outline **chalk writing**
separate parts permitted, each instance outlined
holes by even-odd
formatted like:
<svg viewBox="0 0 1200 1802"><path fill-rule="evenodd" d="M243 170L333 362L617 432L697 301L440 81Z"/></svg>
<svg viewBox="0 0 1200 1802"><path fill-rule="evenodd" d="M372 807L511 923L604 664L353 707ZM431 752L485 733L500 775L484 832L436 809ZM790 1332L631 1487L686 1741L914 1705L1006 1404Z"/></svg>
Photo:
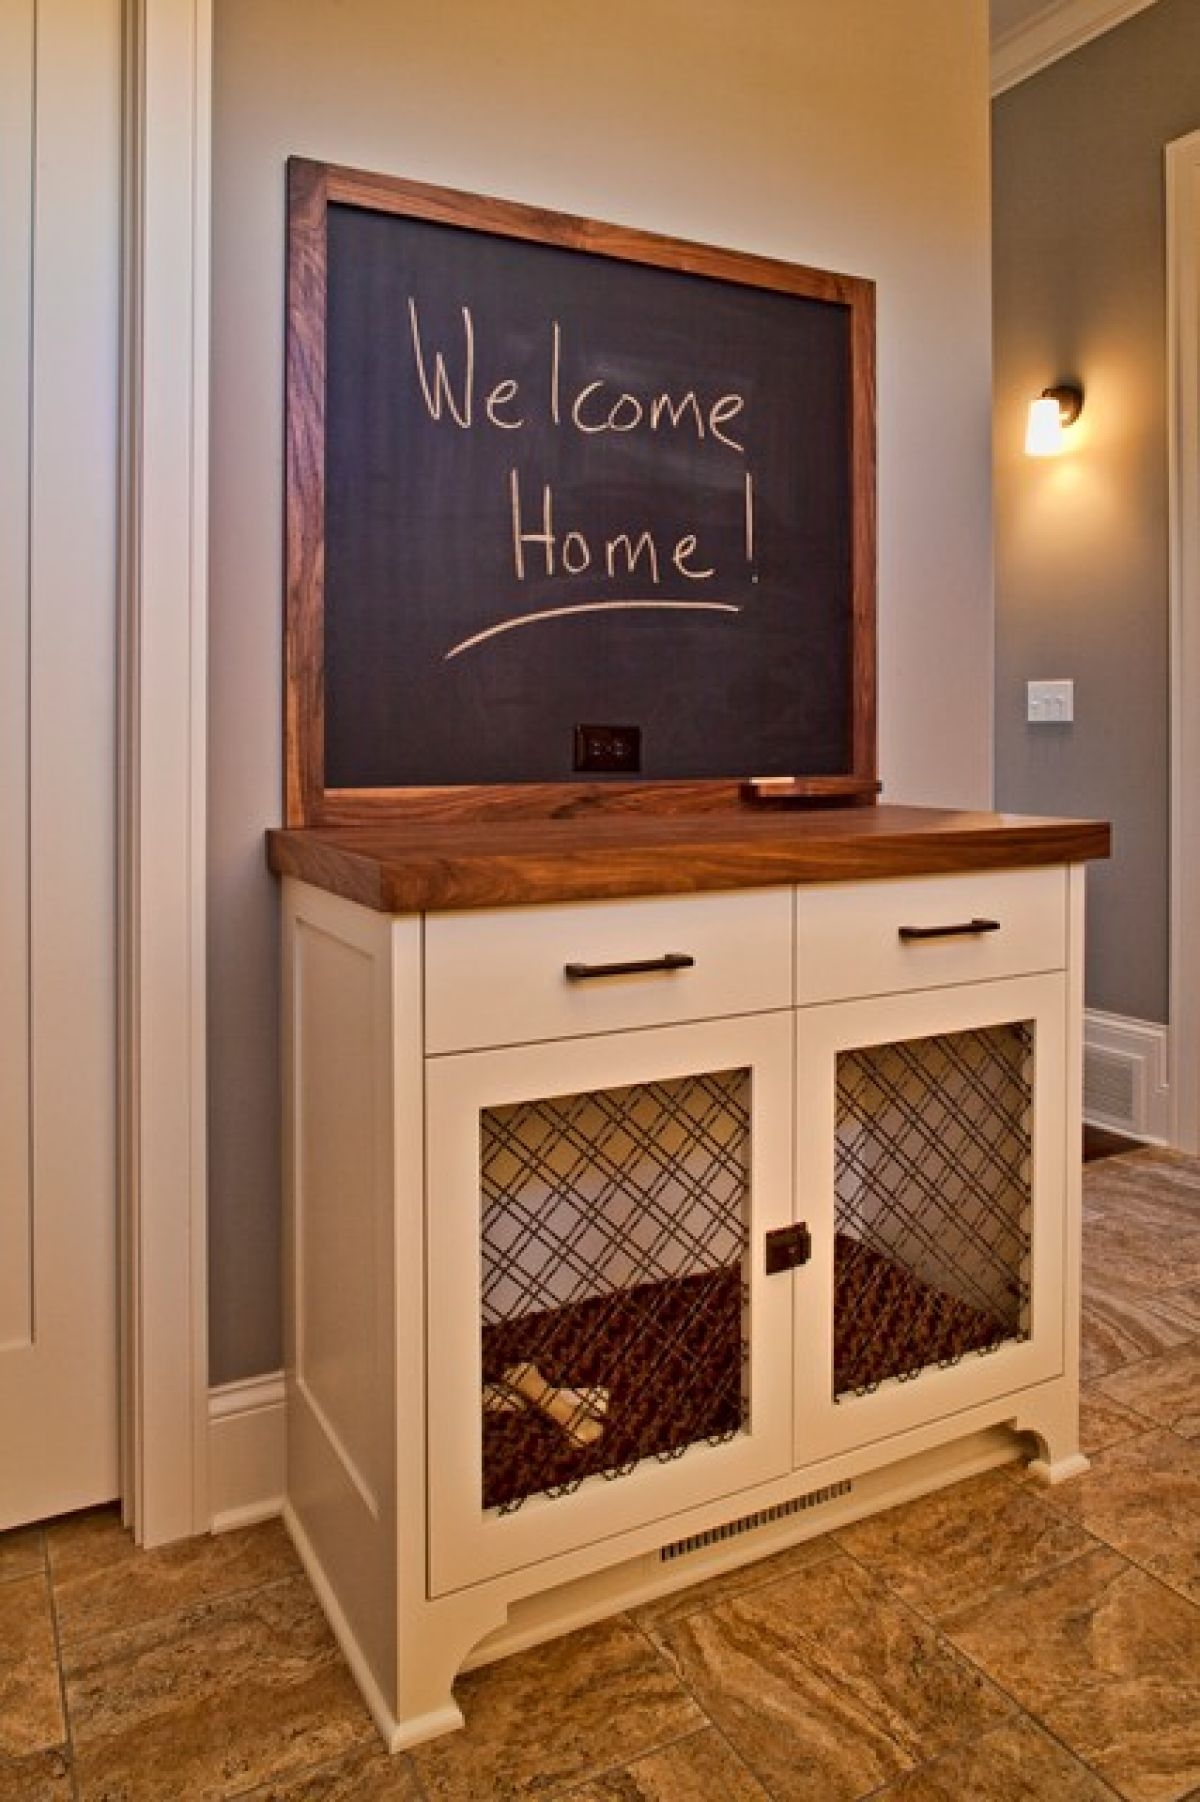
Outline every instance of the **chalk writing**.
<svg viewBox="0 0 1200 1802"><path fill-rule="evenodd" d="M515 434L547 425L587 440L625 439L636 433L664 446L682 440L710 449L713 456L746 459L746 396L734 388L709 393L701 383L674 387L620 385L609 376L576 367L562 321L550 319L528 368L482 374L481 336L471 304L462 302L449 332L430 331L415 297L407 301L410 347L419 400L429 421L438 428L468 434L480 429ZM585 579L592 585L637 580L656 592L665 582L693 585L720 581L720 569L704 549L702 524L684 518L671 533L634 521L600 530L584 520L560 522L553 483L542 481L539 500L523 489L521 473L514 464L508 473L511 571L516 585ZM516 627L559 618L571 612L663 610L741 613L741 604L729 599L662 597L598 599L593 595L514 614L457 642L443 654L447 660ZM743 485L744 558L755 582L754 474L746 467Z"/></svg>
<svg viewBox="0 0 1200 1802"><path fill-rule="evenodd" d="M595 601L577 602L561 607L541 610L504 619L459 642L444 655L447 661L484 642L524 626L577 615L616 611L673 611L741 613L740 605L727 602L695 602L641 599L633 600Z"/></svg>
<svg viewBox="0 0 1200 1802"><path fill-rule="evenodd" d="M711 439L742 456L746 445L725 428L745 410L745 397L736 391L722 392L703 402L693 387L678 395L664 389L641 396L627 389L615 390L611 381L595 376L576 385L563 379L563 326L554 320L549 327L548 378L545 395L546 416L557 427L565 422L583 435L624 434L643 428L653 433L690 430L699 442ZM436 424L448 416L459 429L469 432L478 419L476 396L478 382L475 320L469 304L460 307L461 335L452 371L449 350L438 348L427 351L417 300L409 296L408 313L414 365L425 409ZM483 398L488 423L505 430L523 429L529 418L501 419L500 409L518 401L531 382L509 374L492 385ZM564 411L564 385L568 404Z"/></svg>
<svg viewBox="0 0 1200 1802"><path fill-rule="evenodd" d="M527 544L536 547L541 559L541 574L548 578L562 572L570 576L587 573L599 564L608 578L635 574L643 567L653 586L660 583L661 560L657 538L648 528L611 534L602 539L598 554L583 531L574 527L560 537L555 525L553 485L543 483L539 531L530 528L523 513L519 472L514 467L509 477L512 529L512 555L515 578L523 582L529 573L525 552ZM677 537L669 555L674 570L690 581L707 580L716 573L713 565L702 568L689 567L699 545L696 533L687 530ZM753 493L751 477L747 473L745 513L748 560L752 560L753 516Z"/></svg>

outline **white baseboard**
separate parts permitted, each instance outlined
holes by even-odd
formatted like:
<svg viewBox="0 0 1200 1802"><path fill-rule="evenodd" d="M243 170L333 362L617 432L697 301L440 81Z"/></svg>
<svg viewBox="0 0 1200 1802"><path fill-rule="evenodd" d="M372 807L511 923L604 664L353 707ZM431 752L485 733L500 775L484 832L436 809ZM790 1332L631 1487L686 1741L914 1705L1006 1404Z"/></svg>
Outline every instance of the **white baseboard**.
<svg viewBox="0 0 1200 1802"><path fill-rule="evenodd" d="M210 1523L213 1533L227 1531L282 1514L285 1484L285 1390L283 1374L278 1372L212 1388L209 1393L208 1424Z"/></svg>
<svg viewBox="0 0 1200 1802"><path fill-rule="evenodd" d="M1084 1119L1091 1124L1149 1142L1167 1144L1170 1139L1169 1030L1166 1026L1087 1009L1084 1020Z"/></svg>

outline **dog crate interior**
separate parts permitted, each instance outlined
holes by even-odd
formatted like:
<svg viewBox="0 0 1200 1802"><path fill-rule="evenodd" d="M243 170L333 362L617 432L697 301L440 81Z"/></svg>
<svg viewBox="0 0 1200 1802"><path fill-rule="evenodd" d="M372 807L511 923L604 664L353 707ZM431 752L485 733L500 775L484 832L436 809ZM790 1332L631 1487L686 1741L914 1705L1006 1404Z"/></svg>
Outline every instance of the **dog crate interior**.
<svg viewBox="0 0 1200 1802"><path fill-rule="evenodd" d="M691 1444L729 1440L748 1423L746 1320L749 1235L750 1071L743 1067L485 1109L481 1115L481 1226L483 1505L511 1509L533 1493L567 1493L590 1475L617 1477L649 1458L677 1457Z"/></svg>
<svg viewBox="0 0 1200 1802"><path fill-rule="evenodd" d="M837 1060L834 1300L834 1396L871 1390L889 1378L908 1379L926 1369L1029 1336L1031 1149L1034 1043L1030 1024L1012 1023L846 1051Z"/></svg>
<svg viewBox="0 0 1200 1802"><path fill-rule="evenodd" d="M689 1445L732 1438L749 1422L747 1329L750 1198L750 1071L734 1069L485 1108L480 1115L483 1502L510 1511L532 1494L570 1494L586 1477L626 1475L645 1459L678 1457ZM833 1388L835 1400L1029 1336L1033 1029L1018 1022L844 1051L837 1058L833 1269Z"/></svg>

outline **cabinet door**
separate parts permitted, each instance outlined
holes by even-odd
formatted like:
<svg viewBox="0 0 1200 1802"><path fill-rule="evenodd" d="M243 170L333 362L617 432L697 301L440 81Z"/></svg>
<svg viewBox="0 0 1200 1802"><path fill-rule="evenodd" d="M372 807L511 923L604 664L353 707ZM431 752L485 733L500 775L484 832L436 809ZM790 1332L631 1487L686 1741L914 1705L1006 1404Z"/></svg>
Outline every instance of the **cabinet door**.
<svg viewBox="0 0 1200 1802"><path fill-rule="evenodd" d="M813 1261L796 1273L796 1455L799 1463L876 1442L1055 1376L1064 1368L1065 978L1047 975L804 1009L798 1015L797 1181L799 1213L812 1229Z"/></svg>
<svg viewBox="0 0 1200 1802"><path fill-rule="evenodd" d="M437 1594L604 1540L785 1473L791 1460L791 1283L764 1275L762 1236L791 1218L792 1015L780 1013L427 1060L427 1217L431 1588Z"/></svg>

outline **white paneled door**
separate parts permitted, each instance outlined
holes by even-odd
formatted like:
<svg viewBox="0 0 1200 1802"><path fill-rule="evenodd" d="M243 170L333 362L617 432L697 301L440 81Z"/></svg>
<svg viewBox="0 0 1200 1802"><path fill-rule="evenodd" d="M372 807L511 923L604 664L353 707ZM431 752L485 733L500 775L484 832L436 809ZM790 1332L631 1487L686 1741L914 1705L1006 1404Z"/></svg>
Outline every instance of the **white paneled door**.
<svg viewBox="0 0 1200 1802"><path fill-rule="evenodd" d="M118 1489L115 1018L115 740L120 299L121 0L4 0L0 6L0 1529L111 1498Z"/></svg>

